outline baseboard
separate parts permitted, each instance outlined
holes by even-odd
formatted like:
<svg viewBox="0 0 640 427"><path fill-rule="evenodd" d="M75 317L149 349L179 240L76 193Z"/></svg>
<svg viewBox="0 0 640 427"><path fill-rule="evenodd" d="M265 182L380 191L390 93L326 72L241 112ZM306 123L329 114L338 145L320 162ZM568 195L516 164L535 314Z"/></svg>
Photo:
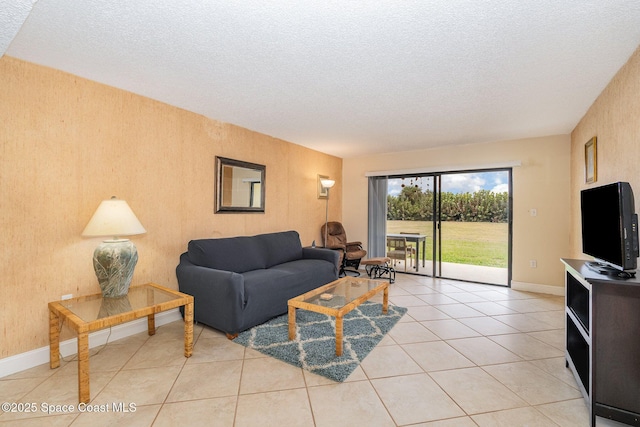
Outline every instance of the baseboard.
<svg viewBox="0 0 640 427"><path fill-rule="evenodd" d="M561 296L565 296L565 290L564 286L555 286L538 284L513 281L512 279L511 284L511 288L515 290L555 295Z"/></svg>
<svg viewBox="0 0 640 427"><path fill-rule="evenodd" d="M28 369L44 364L48 364L50 355L49 347L45 346L40 348L6 358L0 359L0 378ZM89 347L91 348L103 345L108 341L111 342L136 334L147 331L148 327L147 318L143 318L92 333L89 337ZM155 315L155 325L158 327L178 320L182 321L182 317L178 309L172 309ZM73 338L60 343L60 353L64 358L77 353L77 338Z"/></svg>

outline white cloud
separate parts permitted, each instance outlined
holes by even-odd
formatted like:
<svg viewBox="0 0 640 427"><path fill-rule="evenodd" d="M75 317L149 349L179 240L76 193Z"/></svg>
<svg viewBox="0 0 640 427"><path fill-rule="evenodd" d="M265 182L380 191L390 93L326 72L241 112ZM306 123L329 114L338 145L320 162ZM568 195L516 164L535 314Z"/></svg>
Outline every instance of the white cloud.
<svg viewBox="0 0 640 427"><path fill-rule="evenodd" d="M388 182L388 186L387 193L390 195L394 196L398 196L401 192L402 188L401 187L401 180L399 179L389 179Z"/></svg>
<svg viewBox="0 0 640 427"><path fill-rule="evenodd" d="M492 193L508 193L509 189L509 185L507 184L498 184L492 189L491 190Z"/></svg>
<svg viewBox="0 0 640 427"><path fill-rule="evenodd" d="M477 173L465 173L461 174L455 174L443 175L442 180L442 192L463 193L470 192L471 193L481 190L485 187L486 183L485 177Z"/></svg>

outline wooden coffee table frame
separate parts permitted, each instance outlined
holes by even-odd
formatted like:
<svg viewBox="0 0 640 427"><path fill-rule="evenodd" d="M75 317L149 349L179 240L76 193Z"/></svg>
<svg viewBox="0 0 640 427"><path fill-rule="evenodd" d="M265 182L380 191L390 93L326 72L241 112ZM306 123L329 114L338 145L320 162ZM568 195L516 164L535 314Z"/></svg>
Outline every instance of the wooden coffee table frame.
<svg viewBox="0 0 640 427"><path fill-rule="evenodd" d="M168 295L172 300L156 303L149 301L145 307L134 309L110 316L88 321L81 318L68 308L72 304L92 300L101 300L101 294L78 297L67 300L52 302L48 303L49 311L50 368L58 368L60 364L59 342L60 336L60 324L66 320L69 327L77 333L78 385L79 403L90 403L89 352L89 333L109 327L132 321L139 318L147 317L149 335L155 335L155 314L167 310L184 306L184 354L187 358L192 355L193 347L193 297L189 295L152 283L143 285L130 288L130 292L135 289L157 292Z"/></svg>
<svg viewBox="0 0 640 427"><path fill-rule="evenodd" d="M389 282L369 279L349 277L344 277L320 287L297 297L288 300L288 336L289 340L295 339L296 315L296 309L302 309L335 317L336 352L336 356L341 356L343 351L343 317L349 312L378 293L383 291L383 300L382 313L387 315L388 309L388 290ZM333 290L341 284L345 284L350 282L354 283L367 284L374 281L380 284L353 299L347 294L345 304L339 307L330 307L319 305L309 301L325 293L329 293L333 294Z"/></svg>

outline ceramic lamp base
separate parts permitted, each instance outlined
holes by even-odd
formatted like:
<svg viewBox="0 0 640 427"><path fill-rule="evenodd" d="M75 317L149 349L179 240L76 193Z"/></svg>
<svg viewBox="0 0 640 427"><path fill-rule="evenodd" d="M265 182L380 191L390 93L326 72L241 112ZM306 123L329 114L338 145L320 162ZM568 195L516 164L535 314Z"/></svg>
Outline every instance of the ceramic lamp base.
<svg viewBox="0 0 640 427"><path fill-rule="evenodd" d="M127 295L134 271L138 258L137 250L134 244L128 239L103 241L94 251L93 261L94 269L102 291L103 297L108 298L117 298Z"/></svg>

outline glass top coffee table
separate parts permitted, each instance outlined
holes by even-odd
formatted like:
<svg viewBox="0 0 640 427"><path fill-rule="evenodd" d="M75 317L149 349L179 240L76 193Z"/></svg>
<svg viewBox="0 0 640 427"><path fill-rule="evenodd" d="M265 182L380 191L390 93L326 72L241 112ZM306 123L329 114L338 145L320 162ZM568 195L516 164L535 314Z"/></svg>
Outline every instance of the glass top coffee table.
<svg viewBox="0 0 640 427"><path fill-rule="evenodd" d="M383 314L387 314L388 308L388 281L375 280L364 278L349 277L347 276L313 290L297 297L288 300L288 336L289 340L295 339L296 309L302 309L335 317L336 351L336 356L341 356L343 349L343 316L378 293L383 292L383 301L382 310Z"/></svg>
<svg viewBox="0 0 640 427"><path fill-rule="evenodd" d="M143 317L147 317L148 335L155 335L155 314L167 310L184 306L184 357L191 357L193 348L193 297L189 295L152 283L131 287L126 296L117 298L103 298L101 293L48 303L49 310L50 328L49 336L50 342L50 368L56 368L60 366L60 358L59 347L61 321L66 321L69 327L77 332L78 360L78 379L79 403L89 403L90 399L89 362L89 333L95 331L134 320Z"/></svg>

